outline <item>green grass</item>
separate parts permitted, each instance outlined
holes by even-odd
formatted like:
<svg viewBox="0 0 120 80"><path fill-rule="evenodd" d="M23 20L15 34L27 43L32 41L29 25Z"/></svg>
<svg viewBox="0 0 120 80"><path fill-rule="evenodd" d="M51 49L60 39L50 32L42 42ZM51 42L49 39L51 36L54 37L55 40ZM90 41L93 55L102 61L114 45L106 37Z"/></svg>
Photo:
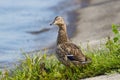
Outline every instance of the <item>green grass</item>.
<svg viewBox="0 0 120 80"><path fill-rule="evenodd" d="M55 54L47 56L45 54L41 56L39 52L38 54L32 56L27 54L24 54L25 60L19 61L22 63L14 69L9 71L6 70L4 74L0 73L2 76L1 80L77 80L82 78L91 77L99 75L107 74L111 73L116 72L120 73L120 38L120 33L118 29L118 26L114 25L112 27L113 33L114 31L115 37L112 39L108 38L108 39L105 45L103 47L105 48L99 49L88 49L87 51L83 50L83 51L88 57L92 58L92 63L84 66L73 66L69 68L60 63L54 55Z"/></svg>

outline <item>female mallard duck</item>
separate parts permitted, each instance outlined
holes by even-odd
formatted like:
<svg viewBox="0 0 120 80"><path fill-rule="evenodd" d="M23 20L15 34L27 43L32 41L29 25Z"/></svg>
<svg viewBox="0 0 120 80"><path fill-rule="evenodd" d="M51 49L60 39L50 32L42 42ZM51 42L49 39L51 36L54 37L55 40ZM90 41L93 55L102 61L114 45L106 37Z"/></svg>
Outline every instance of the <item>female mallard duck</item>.
<svg viewBox="0 0 120 80"><path fill-rule="evenodd" d="M82 52L79 47L69 41L67 33L66 25L63 18L59 16L57 16L51 24L52 25L53 24L58 26L59 28L57 40L56 54L59 61L61 61L64 65L69 66L71 65L71 63L75 65L83 65L91 62L91 59L86 57Z"/></svg>

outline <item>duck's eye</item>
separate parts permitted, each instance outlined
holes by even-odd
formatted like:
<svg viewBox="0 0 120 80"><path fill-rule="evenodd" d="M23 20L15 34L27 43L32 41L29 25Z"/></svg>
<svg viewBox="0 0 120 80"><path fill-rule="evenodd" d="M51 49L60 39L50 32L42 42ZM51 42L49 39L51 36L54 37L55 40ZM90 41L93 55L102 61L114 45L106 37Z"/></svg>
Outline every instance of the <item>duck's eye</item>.
<svg viewBox="0 0 120 80"><path fill-rule="evenodd" d="M58 17L55 17L55 21L56 20L60 17L56 16Z"/></svg>
<svg viewBox="0 0 120 80"><path fill-rule="evenodd" d="M56 20L59 20L60 18L61 17L57 17Z"/></svg>
<svg viewBox="0 0 120 80"><path fill-rule="evenodd" d="M61 18L56 18L56 20L59 20Z"/></svg>

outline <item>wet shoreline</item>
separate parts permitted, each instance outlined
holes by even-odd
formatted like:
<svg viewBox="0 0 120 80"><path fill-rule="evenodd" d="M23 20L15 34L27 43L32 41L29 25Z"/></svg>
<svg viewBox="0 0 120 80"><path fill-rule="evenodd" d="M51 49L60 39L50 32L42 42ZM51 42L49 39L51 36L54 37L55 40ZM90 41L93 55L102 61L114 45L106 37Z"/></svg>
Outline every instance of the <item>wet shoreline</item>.
<svg viewBox="0 0 120 80"><path fill-rule="evenodd" d="M70 38L74 37L76 33L77 26L76 22L77 24L78 20L77 16L79 16L79 15L75 10L67 13L68 17L68 22L70 23L66 26L68 26L67 29L69 38Z"/></svg>

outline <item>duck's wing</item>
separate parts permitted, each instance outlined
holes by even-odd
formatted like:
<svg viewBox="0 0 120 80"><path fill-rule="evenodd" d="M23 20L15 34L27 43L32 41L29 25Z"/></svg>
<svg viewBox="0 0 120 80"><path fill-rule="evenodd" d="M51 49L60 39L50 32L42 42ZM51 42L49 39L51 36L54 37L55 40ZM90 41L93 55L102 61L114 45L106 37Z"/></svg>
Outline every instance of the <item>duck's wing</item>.
<svg viewBox="0 0 120 80"><path fill-rule="evenodd" d="M72 43L68 42L61 44L57 46L57 54L61 55L65 57L67 57L65 58L71 61L77 61L81 62L81 63L86 61L86 58L82 52L79 47Z"/></svg>

